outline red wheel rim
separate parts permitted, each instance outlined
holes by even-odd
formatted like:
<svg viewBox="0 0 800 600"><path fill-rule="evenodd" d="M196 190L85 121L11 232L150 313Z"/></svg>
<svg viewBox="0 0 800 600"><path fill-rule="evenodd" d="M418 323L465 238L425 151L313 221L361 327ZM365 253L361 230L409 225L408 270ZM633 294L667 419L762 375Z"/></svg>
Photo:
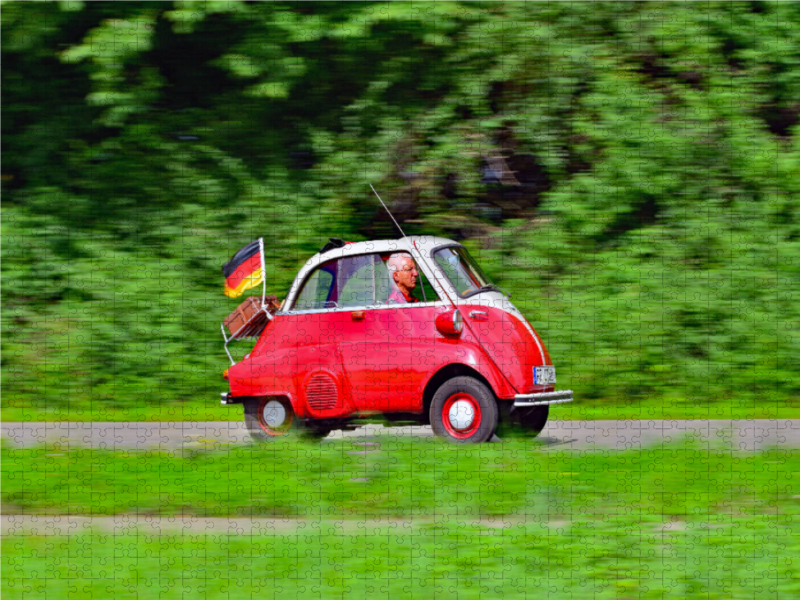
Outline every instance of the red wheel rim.
<svg viewBox="0 0 800 600"><path fill-rule="evenodd" d="M463 392L458 392L449 397L444 404L441 415L444 427L448 434L457 439L468 439L479 429L482 419L482 415L480 405L476 399L470 394ZM471 421L469 421L471 411Z"/></svg>
<svg viewBox="0 0 800 600"><path fill-rule="evenodd" d="M294 416L291 407L287 408L286 403L273 399L263 399L258 406L257 418L259 425L264 432L271 436L280 436L286 433L290 429ZM282 421L279 425L275 423L275 419L280 413L276 411L277 406L274 405L279 405L284 412Z"/></svg>

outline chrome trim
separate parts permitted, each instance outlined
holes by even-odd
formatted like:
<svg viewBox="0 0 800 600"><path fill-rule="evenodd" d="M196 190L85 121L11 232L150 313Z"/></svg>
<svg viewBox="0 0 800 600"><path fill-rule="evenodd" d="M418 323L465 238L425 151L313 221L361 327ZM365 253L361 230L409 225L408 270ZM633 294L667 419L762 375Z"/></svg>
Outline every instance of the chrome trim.
<svg viewBox="0 0 800 600"><path fill-rule="evenodd" d="M236 364L231 355L229 349L228 351L228 346L229 340L225 333L224 323L221 323L220 325L223 338L225 341L224 348L227 355L230 361L232 366Z"/></svg>
<svg viewBox="0 0 800 600"><path fill-rule="evenodd" d="M335 308L296 310L289 310L276 313L279 316L284 316L308 314L320 314L325 313L362 311L373 310L398 309L419 308L439 306L451 306L447 303L440 300L434 301L411 303L398 303L371 305L351 306L346 306Z"/></svg>
<svg viewBox="0 0 800 600"><path fill-rule="evenodd" d="M550 400L534 402L515 402L513 406L516 408L528 407L537 406L547 406L555 404L566 403L573 401L572 397L568 399L556 400Z"/></svg>
<svg viewBox="0 0 800 600"><path fill-rule="evenodd" d="M453 312L453 328L456 333L460 335L463 330L463 317L459 326L458 322L458 318L460 317L460 311L456 308Z"/></svg>
<svg viewBox="0 0 800 600"><path fill-rule="evenodd" d="M338 312L343 312L343 309L329 307L329 308L314 309L294 310L289 310L283 311L276 313L276 316L284 316L306 314L324 314ZM359 310L357 307L352 310ZM365 310L362 307L361 310Z"/></svg>
<svg viewBox="0 0 800 600"><path fill-rule="evenodd" d="M472 318L479 321L478 317L488 318L488 313L484 311L474 310L473 310L469 312L470 319L471 318Z"/></svg>
<svg viewBox="0 0 800 600"><path fill-rule="evenodd" d="M573 401L573 390L562 390L564 391L547 392L528 394L519 394L514 397L514 407L520 407L539 406L569 402Z"/></svg>

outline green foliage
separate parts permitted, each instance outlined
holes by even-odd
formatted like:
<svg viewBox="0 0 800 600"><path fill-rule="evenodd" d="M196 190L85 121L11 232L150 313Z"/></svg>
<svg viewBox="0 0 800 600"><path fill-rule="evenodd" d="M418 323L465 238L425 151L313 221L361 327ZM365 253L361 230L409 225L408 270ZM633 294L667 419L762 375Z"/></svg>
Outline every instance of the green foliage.
<svg viewBox="0 0 800 600"><path fill-rule="evenodd" d="M544 337L559 371L559 382L587 402L631 406L676 402L731 407L740 414L756 406L788 407L800 391L798 280L800 276L800 218L793 198L800 192L800 104L800 9L789 3L354 3L159 2L155 3L10 3L3 3L3 342L4 406L46 410L104 406L116 410L163 402L213 403L225 362L217 326L234 304L221 296L220 265L246 241L266 236L269 290L284 294L298 268L330 236L363 239L395 236L393 228L371 197L367 183L376 183L409 233L441 234L463 239ZM482 161L503 156L520 185L500 185L482 178Z"/></svg>

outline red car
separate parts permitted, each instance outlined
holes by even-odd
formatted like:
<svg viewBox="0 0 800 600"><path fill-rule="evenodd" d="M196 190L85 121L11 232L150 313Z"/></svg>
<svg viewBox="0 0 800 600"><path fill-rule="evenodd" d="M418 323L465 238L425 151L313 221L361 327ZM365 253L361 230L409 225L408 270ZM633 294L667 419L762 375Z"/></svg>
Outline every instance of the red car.
<svg viewBox="0 0 800 600"><path fill-rule="evenodd" d="M549 405L572 401L572 391L555 391L555 368L541 339L519 311L487 277L463 246L447 238L411 236L400 239L347 243L333 239L300 270L283 304L264 326L252 351L226 371L231 391L223 393L222 404L243 404L246 424L254 439L273 439L295 430L306 436L324 436L333 429L354 427L355 419L381 412L389 422L410 421L432 425L435 434L455 442L482 442L513 431L535 436L543 429L548 417Z"/></svg>

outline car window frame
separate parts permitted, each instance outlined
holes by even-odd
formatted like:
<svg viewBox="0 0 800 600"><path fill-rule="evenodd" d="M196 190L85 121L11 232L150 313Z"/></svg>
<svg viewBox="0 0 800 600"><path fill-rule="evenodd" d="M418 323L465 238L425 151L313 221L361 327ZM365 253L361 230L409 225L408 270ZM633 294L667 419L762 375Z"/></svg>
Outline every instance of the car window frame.
<svg viewBox="0 0 800 600"><path fill-rule="evenodd" d="M333 259L319 264L317 267L313 268L305 278L298 290L293 301L293 307L297 305L305 291L306 286L310 283L312 278L316 276L326 265L336 259ZM296 310L292 309L283 312L304 312L312 310L315 311L320 311L329 310L336 307L327 307L323 308L318 308ZM336 281L336 276L332 276L330 286L334 285ZM327 294L330 295L330 287Z"/></svg>
<svg viewBox="0 0 800 600"><path fill-rule="evenodd" d="M446 243L432 248L430 252L430 259L435 269L439 272L450 288L459 298L466 299L486 291L485 289L479 288L469 294L463 295L459 292L457 288L445 271L444 271L436 260L435 253L446 248L461 248L468 252L468 250L464 245L455 243Z"/></svg>
<svg viewBox="0 0 800 600"><path fill-rule="evenodd" d="M293 300L292 308L282 311L281 314L288 315L309 314L335 312L350 312L362 310L376 310L439 306L447 303L436 290L428 273L421 270L420 261L416 260L411 252L407 250L395 250L391 251L380 251L366 252L337 257L320 263L309 272L303 280ZM298 310L294 308L310 278L314 276L319 269L332 262L339 260L364 256L387 254L388 253L403 252L410 255L420 273L425 275L429 282L431 288L439 297L438 299L405 304L397 303L386 304L384 303L371 305L340 307L342 306L312 309L302 309Z"/></svg>
<svg viewBox="0 0 800 600"><path fill-rule="evenodd" d="M340 297L344 294L345 289L349 283L353 280L356 273L361 269L367 266L372 266L372 298L373 302L377 302L376 297L376 279L375 266L376 262L373 258L377 255L380 259L380 253L372 252L373 253L355 254L340 258L337 260L344 260L357 259L361 257L373 257L371 261L365 262L358 270L354 271L342 287L339 293ZM337 307L346 310L351 310L353 306L362 306L360 305L351 305L345 306L341 304ZM369 303L367 306L371 306Z"/></svg>

